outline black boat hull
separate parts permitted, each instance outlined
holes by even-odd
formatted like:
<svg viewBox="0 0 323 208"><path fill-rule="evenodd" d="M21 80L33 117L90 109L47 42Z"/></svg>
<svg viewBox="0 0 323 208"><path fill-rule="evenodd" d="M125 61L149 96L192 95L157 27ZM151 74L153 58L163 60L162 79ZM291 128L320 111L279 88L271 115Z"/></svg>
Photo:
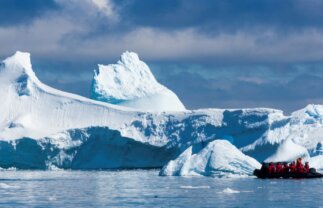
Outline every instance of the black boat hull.
<svg viewBox="0 0 323 208"><path fill-rule="evenodd" d="M285 173L279 174L275 173L273 174L269 174L265 172L258 169L254 170L254 175L258 177L258 178L265 179L281 178L286 179L290 179L290 178L294 179L298 179L315 178L322 178L323 176L323 174L316 172L317 171L313 168L311 168L309 172L310 173Z"/></svg>

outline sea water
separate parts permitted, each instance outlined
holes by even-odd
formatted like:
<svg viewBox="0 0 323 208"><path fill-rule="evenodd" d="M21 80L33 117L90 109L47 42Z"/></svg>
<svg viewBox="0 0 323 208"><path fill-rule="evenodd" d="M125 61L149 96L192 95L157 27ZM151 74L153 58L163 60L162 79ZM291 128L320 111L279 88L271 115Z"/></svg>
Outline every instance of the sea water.
<svg viewBox="0 0 323 208"><path fill-rule="evenodd" d="M0 171L0 207L111 207L225 207L323 207L323 179L284 180L282 179L268 180L262 180L251 177L247 178L223 178L201 177L162 177L158 176L158 170L133 170L129 171Z"/></svg>

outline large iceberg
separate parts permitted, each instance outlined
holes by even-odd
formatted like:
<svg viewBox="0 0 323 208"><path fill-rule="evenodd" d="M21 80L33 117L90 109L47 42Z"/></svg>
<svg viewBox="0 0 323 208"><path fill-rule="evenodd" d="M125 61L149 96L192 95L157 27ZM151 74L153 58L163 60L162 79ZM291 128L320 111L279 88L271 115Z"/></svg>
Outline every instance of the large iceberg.
<svg viewBox="0 0 323 208"><path fill-rule="evenodd" d="M92 83L91 96L93 99L119 105L147 111L182 111L186 109L175 93L159 83L157 81L148 66L144 62L140 60L137 54L133 52L126 52L121 55L121 59L116 64L104 65L98 65L98 70L95 70L94 77Z"/></svg>
<svg viewBox="0 0 323 208"><path fill-rule="evenodd" d="M249 114L247 110L203 110L165 113L167 112L144 112L93 100L54 89L40 82L33 71L29 53L19 52L3 61L0 66L0 96L3 100L0 104L0 167L35 168L47 169L52 167L81 169L120 168L138 168L161 167L170 160L175 158L190 145L204 141L210 141L226 133L221 130L224 119L236 114ZM256 121L266 120L266 116L277 111L268 109L257 109L252 116L259 117ZM238 131L248 131L249 125L243 126ZM252 135L257 130L252 126ZM249 138L254 141L254 135Z"/></svg>
<svg viewBox="0 0 323 208"><path fill-rule="evenodd" d="M229 142L225 140L216 140L209 143L204 147L201 145L192 145L187 149L176 159L171 161L161 170L160 175L167 176L169 175L174 176L192 176L196 175L213 176L217 176L221 177L231 175L236 175L245 176L253 174L254 169L259 168L261 166L259 162L252 158L243 154L242 152Z"/></svg>
<svg viewBox="0 0 323 208"><path fill-rule="evenodd" d="M186 149L221 139L227 139L237 148L245 154L259 161L263 161L275 155L277 160L281 159L283 154L279 153L285 141L289 141L307 151L310 157L315 157L317 162L322 153L323 135L323 106L317 105L310 105L286 117L280 110L262 108L248 109L211 109L176 111L147 111L94 100L54 89L42 83L33 72L29 53L18 52L14 55L4 60L0 65L0 96L2 101L0 105L0 167L33 168L42 169L55 168L80 169L125 168L159 168L180 156ZM291 158L300 155L295 153ZM212 150L208 148L202 151Z"/></svg>

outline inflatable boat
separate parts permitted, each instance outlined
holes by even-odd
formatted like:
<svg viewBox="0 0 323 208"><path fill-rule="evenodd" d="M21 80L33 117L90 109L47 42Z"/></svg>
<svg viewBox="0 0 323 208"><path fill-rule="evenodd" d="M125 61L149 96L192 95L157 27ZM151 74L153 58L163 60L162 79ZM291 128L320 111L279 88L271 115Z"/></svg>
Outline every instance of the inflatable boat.
<svg viewBox="0 0 323 208"><path fill-rule="evenodd" d="M290 179L290 178L294 179L298 179L315 178L322 178L323 176L323 174L316 172L316 169L312 167L308 173L290 173L292 172L286 173L273 173L269 174L267 171L258 169L254 170L254 172L253 174L259 178L263 179L270 178L268 179L279 178Z"/></svg>

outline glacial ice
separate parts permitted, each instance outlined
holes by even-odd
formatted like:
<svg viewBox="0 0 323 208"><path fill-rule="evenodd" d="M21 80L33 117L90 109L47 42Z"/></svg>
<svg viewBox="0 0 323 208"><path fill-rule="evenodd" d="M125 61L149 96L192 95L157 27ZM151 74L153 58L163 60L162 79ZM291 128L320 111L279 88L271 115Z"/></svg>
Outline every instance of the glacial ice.
<svg viewBox="0 0 323 208"><path fill-rule="evenodd" d="M308 162L309 162L310 167L313 167L317 169L317 170L321 170L322 172L323 168L323 155L319 155L312 157L304 160Z"/></svg>
<svg viewBox="0 0 323 208"><path fill-rule="evenodd" d="M75 169L79 170L106 169L135 168L158 168L177 155L176 149L171 148L154 146L133 140L133 139L121 136L119 131L113 130L106 127L91 127L82 129L73 129L36 140L29 138L24 138L8 141L0 141L0 164L2 168L10 168L14 167L20 169Z"/></svg>
<svg viewBox="0 0 323 208"><path fill-rule="evenodd" d="M182 111L186 109L175 93L164 86L157 82L149 67L142 61L141 61L136 53L127 51L121 55L121 58L117 64L103 65L99 65L97 70L95 71L92 83L91 96L93 99L119 105L146 111Z"/></svg>
<svg viewBox="0 0 323 208"><path fill-rule="evenodd" d="M53 168L74 169L143 168L161 168L170 161L177 161L186 154L193 158L209 157L218 139L225 139L229 141L244 154L254 158L260 162L269 158L277 160L285 160L300 156L305 156L316 165L321 161L323 138L323 105L310 105L287 116L280 110L262 108L248 109L210 109L175 111L147 111L90 99L84 97L54 89L42 83L33 72L29 53L18 52L14 55L4 60L0 65L0 95L1 99L0 108L0 168L37 169L49 169ZM133 101L135 95L141 90L127 94L123 91L122 95ZM153 84L146 83L145 85L163 88L149 75ZM123 59L118 66L133 63L133 60ZM194 152L201 144L209 147L200 149L201 155ZM149 91L144 92L139 99L146 99ZM112 88L116 90L113 96L117 95L117 88ZM201 167L209 165L200 163ZM236 170L239 174L243 170ZM141 85L138 89L145 88ZM209 171L205 175L213 173ZM114 77L118 78L117 73ZM207 161L203 159L198 161Z"/></svg>
<svg viewBox="0 0 323 208"><path fill-rule="evenodd" d="M205 147L201 144L192 145L182 153L179 157L174 160L169 161L167 165L161 170L160 175L167 176L167 175L178 176L192 176L196 175L211 176L227 177L229 175L241 175L241 176L253 174L254 169L260 168L260 163L254 159L250 157L245 155L233 145L229 142L225 140L216 140L207 144Z"/></svg>
<svg viewBox="0 0 323 208"><path fill-rule="evenodd" d="M265 162L282 162L280 161L289 162L294 161L298 158L302 158L307 159L310 157L308 152L306 148L300 145L294 143L291 139L287 139L280 144L277 150L274 154L267 158Z"/></svg>

